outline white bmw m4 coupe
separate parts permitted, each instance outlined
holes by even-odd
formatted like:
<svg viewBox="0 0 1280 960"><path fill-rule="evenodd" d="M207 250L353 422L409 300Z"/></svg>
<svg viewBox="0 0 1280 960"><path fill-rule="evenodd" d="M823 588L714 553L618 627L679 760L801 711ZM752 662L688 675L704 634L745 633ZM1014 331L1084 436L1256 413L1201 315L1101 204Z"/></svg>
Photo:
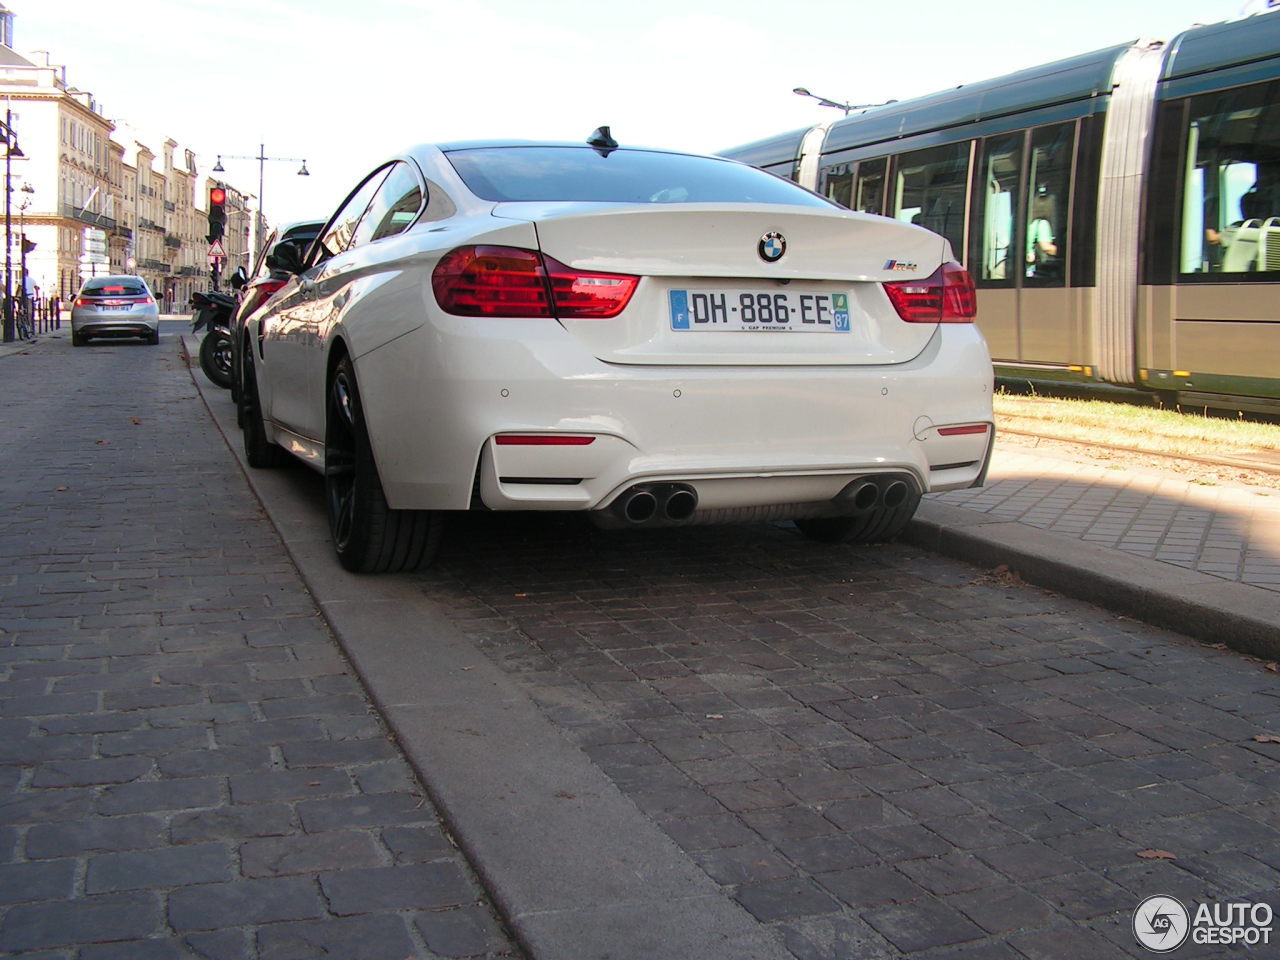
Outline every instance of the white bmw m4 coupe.
<svg viewBox="0 0 1280 960"><path fill-rule="evenodd" d="M306 254L282 245L274 260L292 276L243 331L240 399L247 456L254 467L278 466L292 455L324 474L332 538L342 566L357 572L390 572L420 568L436 553L442 521L450 511L582 511L607 528L792 519L804 534L822 541L861 543L892 539L907 525L923 493L981 485L994 438L989 353L977 328L974 286L943 238L919 227L849 210L771 174L721 158L619 146L602 127L587 143L475 142L417 146L381 164L352 191Z"/></svg>

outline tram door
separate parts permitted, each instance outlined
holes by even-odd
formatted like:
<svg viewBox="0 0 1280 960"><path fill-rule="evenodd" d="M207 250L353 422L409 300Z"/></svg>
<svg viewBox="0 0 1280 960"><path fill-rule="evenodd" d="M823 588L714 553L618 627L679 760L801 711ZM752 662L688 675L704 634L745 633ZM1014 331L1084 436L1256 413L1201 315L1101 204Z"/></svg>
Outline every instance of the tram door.
<svg viewBox="0 0 1280 960"><path fill-rule="evenodd" d="M1273 80L1166 102L1159 112L1147 211L1148 235L1145 281L1140 291L1140 376L1146 386L1195 394L1229 394L1262 399L1250 408L1275 412L1280 386L1276 357L1280 355L1280 81Z"/></svg>
<svg viewBox="0 0 1280 960"><path fill-rule="evenodd" d="M1073 122L984 138L976 151L969 267L979 288L979 320L994 360L1053 369L1084 365L1091 353L1088 342L1088 299L1069 287L1070 248L1072 243L1071 194L1075 132Z"/></svg>

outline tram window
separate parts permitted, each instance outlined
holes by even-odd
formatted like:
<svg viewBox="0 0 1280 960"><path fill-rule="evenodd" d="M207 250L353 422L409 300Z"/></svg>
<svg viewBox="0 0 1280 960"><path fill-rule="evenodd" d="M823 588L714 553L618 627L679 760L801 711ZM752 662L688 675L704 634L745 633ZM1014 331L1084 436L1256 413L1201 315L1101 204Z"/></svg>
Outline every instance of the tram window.
<svg viewBox="0 0 1280 960"><path fill-rule="evenodd" d="M980 255L978 274L983 281L1006 281L1014 278L1018 260L1013 258L1017 219L1017 201L1025 136L1020 133L986 141L983 146L981 172L980 221L983 229L978 240Z"/></svg>
<svg viewBox="0 0 1280 960"><path fill-rule="evenodd" d="M858 166L856 182L856 194L851 208L862 212L882 214L884 209L884 200L887 157L861 162Z"/></svg>
<svg viewBox="0 0 1280 960"><path fill-rule="evenodd" d="M1280 102L1280 84L1270 83L1193 98L1186 130L1188 169L1183 183L1182 226L1179 249L1180 269L1183 274L1237 274L1280 269Z"/></svg>
<svg viewBox="0 0 1280 960"><path fill-rule="evenodd" d="M1025 277L1033 281L1035 286L1063 286L1066 280L1064 265L1066 261L1068 241L1067 223L1074 139L1074 125L1069 123L1039 128L1032 131L1028 170L1025 228Z"/></svg>
<svg viewBox="0 0 1280 960"><path fill-rule="evenodd" d="M965 214L970 144L965 142L904 154L896 160L896 179L892 214L896 219L921 225L948 238L957 257L964 257Z"/></svg>
<svg viewBox="0 0 1280 960"><path fill-rule="evenodd" d="M852 167L846 163L825 168L823 172L824 180L824 192L828 198L845 207L851 207L852 187Z"/></svg>

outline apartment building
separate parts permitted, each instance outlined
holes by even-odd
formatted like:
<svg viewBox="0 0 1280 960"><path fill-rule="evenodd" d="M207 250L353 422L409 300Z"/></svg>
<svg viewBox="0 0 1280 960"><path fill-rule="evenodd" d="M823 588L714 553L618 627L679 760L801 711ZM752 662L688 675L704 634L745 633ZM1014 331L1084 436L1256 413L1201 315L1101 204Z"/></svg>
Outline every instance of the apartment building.
<svg viewBox="0 0 1280 960"><path fill-rule="evenodd" d="M42 296L73 297L85 277L106 273L136 273L144 278L167 310L183 311L193 290L208 288L210 281L207 235L207 197L215 181L200 172L195 154L172 138L141 130L124 118L109 118L92 93L69 84L66 66L52 62L47 53L25 58L13 49L13 14L0 3L0 94L5 126L0 142L8 146L3 174L9 203L5 221L11 291L38 288ZM251 253L249 230L256 198L224 183L228 191L224 276L241 264L248 269Z"/></svg>

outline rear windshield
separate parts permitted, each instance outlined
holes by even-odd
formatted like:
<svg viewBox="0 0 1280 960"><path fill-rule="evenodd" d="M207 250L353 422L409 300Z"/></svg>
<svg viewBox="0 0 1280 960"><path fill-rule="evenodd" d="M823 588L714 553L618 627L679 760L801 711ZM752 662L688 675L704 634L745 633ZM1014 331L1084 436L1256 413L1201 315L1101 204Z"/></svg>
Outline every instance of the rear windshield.
<svg viewBox="0 0 1280 960"><path fill-rule="evenodd" d="M81 291L82 295L95 296L145 296L148 292L144 284L138 280L111 278L112 279L95 280L86 282Z"/></svg>
<svg viewBox="0 0 1280 960"><path fill-rule="evenodd" d="M793 184L751 167L714 158L625 149L614 150L606 156L589 147L559 146L471 147L447 152L448 158L470 190L482 199L496 202L559 201L645 203L773 203L827 207L833 204Z"/></svg>

